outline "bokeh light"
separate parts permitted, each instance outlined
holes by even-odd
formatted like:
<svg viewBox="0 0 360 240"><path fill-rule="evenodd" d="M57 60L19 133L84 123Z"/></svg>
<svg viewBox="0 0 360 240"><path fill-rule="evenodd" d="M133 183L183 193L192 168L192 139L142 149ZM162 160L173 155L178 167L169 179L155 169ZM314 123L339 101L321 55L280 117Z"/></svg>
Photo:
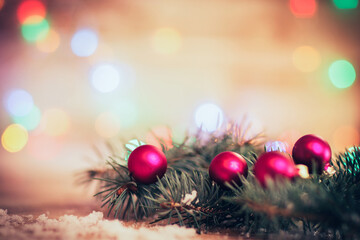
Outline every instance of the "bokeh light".
<svg viewBox="0 0 360 240"><path fill-rule="evenodd" d="M91 73L90 79L93 87L98 91L103 93L110 92L114 90L118 87L120 80L120 75L118 70L115 66L108 64L101 64L96 66L95 67Z"/></svg>
<svg viewBox="0 0 360 240"><path fill-rule="evenodd" d="M353 146L358 146L360 143L360 138L358 130L355 127L346 125L345 126L341 126L334 131L333 136L333 144L337 150L338 151L342 151L346 148Z"/></svg>
<svg viewBox="0 0 360 240"><path fill-rule="evenodd" d="M97 118L95 122L95 129L98 134L99 135L104 138L110 138L115 136L119 133L120 129L120 117L115 114L111 112L105 112L100 114Z"/></svg>
<svg viewBox="0 0 360 240"><path fill-rule="evenodd" d="M54 109L50 109L46 110L43 114L43 117L41 123L41 129L47 134L51 136L59 136L65 134L68 130L70 126L70 118L66 112L60 109L52 108Z"/></svg>
<svg viewBox="0 0 360 240"><path fill-rule="evenodd" d="M46 38L47 35L49 31L49 24L47 20L45 19L40 20L38 16L34 16L34 17L27 18L24 23L23 25L22 23L21 29L22 35L27 42L34 42L39 41L45 38Z"/></svg>
<svg viewBox="0 0 360 240"><path fill-rule="evenodd" d="M212 132L218 129L222 124L224 119L223 112L220 107L214 104L210 103L207 103L200 106L196 109L195 116L195 122L198 128L201 128L203 131Z"/></svg>
<svg viewBox="0 0 360 240"><path fill-rule="evenodd" d="M3 8L5 1L6 0L0 0L0 10Z"/></svg>
<svg viewBox="0 0 360 240"><path fill-rule="evenodd" d="M18 124L10 124L4 131L1 138L1 142L4 149L9 152L13 153L22 150L27 143L28 139L28 133L24 127Z"/></svg>
<svg viewBox="0 0 360 240"><path fill-rule="evenodd" d="M24 24L25 22L29 17L36 16L40 17L41 19L40 21L44 19L46 15L46 9L44 5L41 1L33 0L29 0L27 1L23 1L19 6L17 10L17 16L20 23Z"/></svg>
<svg viewBox="0 0 360 240"><path fill-rule="evenodd" d="M330 65L328 73L331 81L335 87L340 88L347 88L351 86L354 82L356 78L356 72L352 64L349 62L345 60L337 60Z"/></svg>
<svg viewBox="0 0 360 240"><path fill-rule="evenodd" d="M38 39L36 43L38 49L43 52L47 53L51 53L55 51L59 47L60 43L60 38L57 32L52 29L50 29L46 37L42 39Z"/></svg>
<svg viewBox="0 0 360 240"><path fill-rule="evenodd" d="M182 45L182 38L180 34L176 29L172 28L161 28L155 31L152 41L152 43L153 47L156 53L165 55L172 54L178 52Z"/></svg>
<svg viewBox="0 0 360 240"><path fill-rule="evenodd" d="M297 48L296 48L293 54L292 58L294 66L299 70L303 72L312 72L316 70L320 65L321 61L321 57L319 52L314 48L310 46L301 46Z"/></svg>
<svg viewBox="0 0 360 240"><path fill-rule="evenodd" d="M298 17L299 18L309 18L314 16L317 10L317 4L316 0L290 0L289 3L289 5L290 9L294 16Z"/></svg>
<svg viewBox="0 0 360 240"><path fill-rule="evenodd" d="M34 105L32 96L26 91L21 89L17 89L12 91L6 96L5 101L5 106L8 112L13 116L24 116L30 113L30 112L33 108Z"/></svg>
<svg viewBox="0 0 360 240"><path fill-rule="evenodd" d="M81 29L76 32L72 38L71 43L71 47L74 54L80 57L87 57L91 55L96 51L98 44L98 37L94 30L88 29Z"/></svg>
<svg viewBox="0 0 360 240"><path fill-rule="evenodd" d="M32 110L26 115L22 116L14 116L13 119L14 122L21 125L29 131L33 130L39 126L41 118L41 113L38 107L34 106L33 106Z"/></svg>
<svg viewBox="0 0 360 240"><path fill-rule="evenodd" d="M335 5L338 9L353 9L357 8L359 1L357 0L333 0L333 1Z"/></svg>

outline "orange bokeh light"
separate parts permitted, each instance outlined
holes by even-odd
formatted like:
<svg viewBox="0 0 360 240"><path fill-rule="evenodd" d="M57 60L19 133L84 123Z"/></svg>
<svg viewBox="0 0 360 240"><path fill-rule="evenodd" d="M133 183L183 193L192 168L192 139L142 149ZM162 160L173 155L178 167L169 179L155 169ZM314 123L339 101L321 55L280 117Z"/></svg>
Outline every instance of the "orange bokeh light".
<svg viewBox="0 0 360 240"><path fill-rule="evenodd" d="M29 0L27 1L23 1L19 6L17 10L17 15L19 22L23 24L26 20L28 18L33 16L37 16L41 18L41 19L45 18L46 14L46 9L44 5L41 1L33 0Z"/></svg>

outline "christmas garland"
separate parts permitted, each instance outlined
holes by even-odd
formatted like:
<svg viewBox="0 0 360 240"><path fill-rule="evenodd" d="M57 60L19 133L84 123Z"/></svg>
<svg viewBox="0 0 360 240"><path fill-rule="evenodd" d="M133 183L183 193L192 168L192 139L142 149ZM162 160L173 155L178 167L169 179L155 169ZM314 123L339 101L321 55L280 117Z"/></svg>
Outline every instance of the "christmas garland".
<svg viewBox="0 0 360 240"><path fill-rule="evenodd" d="M107 168L86 170L87 181L99 181L99 191L95 196L102 197L102 207L107 206L109 215L113 214L115 218L131 220L150 219L151 223L174 224L196 228L198 232L220 229L232 229L242 234L266 234L284 231L288 234L297 234L322 237L348 237L355 238L360 236L360 183L360 147L353 147L331 159L331 150L327 142L315 135L305 135L296 142L291 155L285 152L284 146L278 142L270 144L263 150L261 136L246 140L246 130L235 124L230 124L227 130L210 134L200 132L194 136L189 136L181 143L168 143L158 138L161 149L136 141L135 146L124 145L127 153L123 158L114 153L107 162ZM310 170L302 174L304 169Z"/></svg>

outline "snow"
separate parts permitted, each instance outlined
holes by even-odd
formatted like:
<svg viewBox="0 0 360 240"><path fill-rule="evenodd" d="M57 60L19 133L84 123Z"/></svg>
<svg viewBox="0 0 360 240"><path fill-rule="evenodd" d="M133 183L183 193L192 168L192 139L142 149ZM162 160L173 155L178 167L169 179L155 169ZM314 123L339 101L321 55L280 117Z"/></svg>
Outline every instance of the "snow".
<svg viewBox="0 0 360 240"><path fill-rule="evenodd" d="M45 213L35 219L32 215L21 216L8 214L6 210L0 208L0 239L14 240L23 239L56 240L89 239L91 240L102 239L121 240L120 239L130 240L134 239L139 240L151 240L190 239L196 236L195 230L172 225L171 226L141 227L134 225L129 226L118 220L110 220L104 219L103 213L94 211L90 214L83 217L79 217L72 215L64 215L56 219L49 219Z"/></svg>

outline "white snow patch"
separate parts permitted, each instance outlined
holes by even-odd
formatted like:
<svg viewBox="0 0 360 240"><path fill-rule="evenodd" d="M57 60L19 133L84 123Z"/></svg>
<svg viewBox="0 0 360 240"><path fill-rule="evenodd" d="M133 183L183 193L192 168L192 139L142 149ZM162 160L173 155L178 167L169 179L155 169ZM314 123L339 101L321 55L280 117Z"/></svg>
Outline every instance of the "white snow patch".
<svg viewBox="0 0 360 240"><path fill-rule="evenodd" d="M49 219L45 213L35 219L30 215L24 216L7 214L7 210L0 209L0 239L14 240L25 239L50 240L60 240L87 239L94 240L101 239L122 240L120 239L129 240L135 239L138 240L169 240L173 239L177 240L188 239L192 238L196 236L195 230L172 225L171 226L143 227L137 227L125 226L120 220L108 220L104 219L103 213L94 211L86 217L79 217L72 215L66 215L62 216L57 219Z"/></svg>

